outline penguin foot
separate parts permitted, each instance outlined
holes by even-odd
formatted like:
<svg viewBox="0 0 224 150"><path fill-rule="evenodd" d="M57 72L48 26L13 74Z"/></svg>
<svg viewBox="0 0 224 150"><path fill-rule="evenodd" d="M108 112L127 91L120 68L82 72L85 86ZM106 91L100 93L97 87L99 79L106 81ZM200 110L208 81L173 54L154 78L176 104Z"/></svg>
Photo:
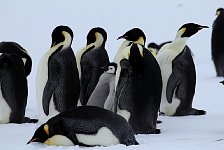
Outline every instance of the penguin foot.
<svg viewBox="0 0 224 150"><path fill-rule="evenodd" d="M37 123L38 121L38 119L30 119L29 117L25 117L24 123Z"/></svg>
<svg viewBox="0 0 224 150"><path fill-rule="evenodd" d="M192 108L189 115L205 115L206 113L207 112L203 110L199 110Z"/></svg>
<svg viewBox="0 0 224 150"><path fill-rule="evenodd" d="M206 111L202 110L194 109L196 108L192 108L189 110L180 110L176 112L174 116L181 116L196 115L205 115L206 113Z"/></svg>

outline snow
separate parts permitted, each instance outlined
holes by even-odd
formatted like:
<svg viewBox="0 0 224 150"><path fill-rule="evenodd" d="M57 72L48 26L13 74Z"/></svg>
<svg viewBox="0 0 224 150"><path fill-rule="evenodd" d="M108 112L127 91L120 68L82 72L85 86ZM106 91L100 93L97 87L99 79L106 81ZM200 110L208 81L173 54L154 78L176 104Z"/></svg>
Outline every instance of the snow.
<svg viewBox="0 0 224 150"><path fill-rule="evenodd" d="M27 49L33 60L33 66L31 75L29 77L29 95L26 115L33 118L37 118L37 107L35 97L35 82L37 65L42 55L48 50L51 43L51 31L58 25L62 24L70 26L73 30L75 35L72 47L75 52L86 44L86 36L88 32L92 27L101 26L108 32L108 39L106 47L110 56L111 61L122 41L116 41L117 38L128 30L134 27L139 27L144 31L147 37L147 42L155 42L159 43L174 39L177 30L183 24L189 22L193 22L209 26L209 29L204 29L189 39L187 43L193 51L197 73L197 83L193 106L196 108L207 110L207 114L203 116L169 117L163 116L159 116L159 120L164 122L158 125L162 133L158 135L137 135L136 137L140 145L127 147L123 145L117 145L106 147L98 147L88 148L76 146L66 147L47 146L42 144L34 144L26 145L32 136L37 126L34 124L12 124L0 125L0 149L15 150L23 150L27 149L32 150L41 149L50 150L54 149L58 150L65 149L91 149L96 150L100 149L119 150L127 149L134 150L145 150L152 149L169 150L173 149L192 150L196 150L201 149L205 150L218 149L224 149L224 115L223 106L224 108L223 94L224 86L218 83L224 78L216 78L214 68L211 60L210 49L211 29L215 14L216 9L224 6L223 0L174 0L170 1L166 0L115 0L111 1L99 0L82 0L78 1L70 0L47 0L31 1L25 0L15 1L11 0L1 1L0 17L1 15L0 41L13 41L17 42L26 49Z"/></svg>

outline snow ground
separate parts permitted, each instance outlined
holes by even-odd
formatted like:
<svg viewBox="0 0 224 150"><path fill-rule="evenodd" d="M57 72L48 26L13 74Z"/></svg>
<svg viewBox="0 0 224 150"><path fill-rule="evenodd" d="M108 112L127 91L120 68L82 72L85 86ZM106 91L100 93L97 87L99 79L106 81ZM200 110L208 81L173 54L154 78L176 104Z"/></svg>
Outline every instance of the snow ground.
<svg viewBox="0 0 224 150"><path fill-rule="evenodd" d="M16 41L27 49L33 59L33 67L31 75L29 77L29 96L27 110L27 115L34 118L37 117L37 111L35 97L35 76L38 63L41 57L48 49L50 45L51 39L50 35L54 27L61 24L69 25L75 33L73 45L73 50L76 51L85 45L85 38L88 32L92 27L99 26L103 27L108 33L108 41L106 45L111 61L122 41L115 40L121 35L128 30L134 27L139 27L144 31L147 37L147 43L152 41L160 43L165 41L174 39L177 29L183 24L187 22L194 22L211 27L201 31L189 39L188 43L194 54L197 72L197 81L196 92L193 103L194 107L206 110L208 115L202 116L172 117L159 116L159 120L164 122L158 125L162 132L160 135L137 135L136 137L140 145L127 147L122 145L118 145L107 147L101 147L87 148L75 146L71 147L59 147L36 144L26 145L27 141L31 138L36 128L36 124L14 124L0 125L0 149L15 150L22 150L27 149L31 150L42 149L48 150L55 149L91 149L96 150L100 149L119 150L125 149L136 150L152 149L167 150L171 149L194 150L209 150L214 149L219 150L224 149L224 115L223 106L224 108L223 93L224 87L218 82L224 79L215 77L215 73L210 54L210 43L212 22L215 18L215 12L217 8L224 6L223 0L174 0L170 1L166 0L115 0L111 1L97 0L92 1L84 0L80 1L66 0L62 1L56 0L43 1L45 0L34 1L22 0L18 1L9 0L1 2L0 17L1 15L0 41Z"/></svg>

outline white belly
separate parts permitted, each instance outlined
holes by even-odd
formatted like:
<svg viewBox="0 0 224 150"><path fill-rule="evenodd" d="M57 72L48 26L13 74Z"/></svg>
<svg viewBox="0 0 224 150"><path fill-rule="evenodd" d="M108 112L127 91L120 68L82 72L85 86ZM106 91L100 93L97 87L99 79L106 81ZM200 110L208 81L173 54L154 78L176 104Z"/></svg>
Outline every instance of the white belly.
<svg viewBox="0 0 224 150"><path fill-rule="evenodd" d="M49 58L54 51L59 47L62 45L60 44L57 45L53 47L49 50L48 51L48 52L44 54L40 61L38 65L36 79L36 96L38 108L39 114L39 119L41 119L45 117L46 117L46 116L43 110L42 100L43 94L44 89L48 79L48 62Z"/></svg>
<svg viewBox="0 0 224 150"><path fill-rule="evenodd" d="M160 66L162 77L163 86L162 90L162 94L160 108L160 112L162 112L166 114L164 115L169 115L171 116L175 114L176 110L180 103L180 100L174 97L172 99L172 103L169 104L167 100L166 94L167 84L169 78L172 72L172 61L175 57L171 55L173 57L165 57L161 59L161 55L159 59L158 57L157 59ZM166 55L168 55L167 53Z"/></svg>
<svg viewBox="0 0 224 150"><path fill-rule="evenodd" d="M42 99L44 88L48 79L48 63L49 55L47 55L47 52L42 58L38 66L36 80L36 94L37 102L39 113L39 119L40 119L46 116L43 110Z"/></svg>
<svg viewBox="0 0 224 150"><path fill-rule="evenodd" d="M76 136L79 142L84 144L86 145L95 146L93 145L108 146L118 144L120 143L116 136L106 127L103 127L98 130L97 134L93 135L80 134L76 134Z"/></svg>
<svg viewBox="0 0 224 150"><path fill-rule="evenodd" d="M0 124L10 123L9 122L9 118L11 113L11 109L8 105L3 97L1 88L1 84L0 87Z"/></svg>
<svg viewBox="0 0 224 150"><path fill-rule="evenodd" d="M131 113L126 110L120 110L118 107L117 109L117 114L123 117L123 119L124 117L127 122L128 122L130 118Z"/></svg>

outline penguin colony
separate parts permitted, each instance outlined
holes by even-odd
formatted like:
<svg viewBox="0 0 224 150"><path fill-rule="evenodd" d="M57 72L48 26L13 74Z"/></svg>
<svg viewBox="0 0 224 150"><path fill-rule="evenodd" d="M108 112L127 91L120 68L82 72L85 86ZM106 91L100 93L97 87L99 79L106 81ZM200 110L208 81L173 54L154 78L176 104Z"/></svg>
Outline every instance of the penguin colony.
<svg viewBox="0 0 224 150"><path fill-rule="evenodd" d="M208 27L193 23L187 23L180 27L177 31L175 40L163 43L159 45L155 43L150 43L147 48L145 47L146 37L143 31L138 28L134 28L128 31L117 39L124 39L114 58L113 62L109 62L109 57L105 48L107 37L107 33L103 28L99 27L92 28L86 36L87 41L85 47L74 53L71 45L73 40L74 34L71 28L62 25L55 28L52 33L52 42L49 50L44 54L39 63L37 71L36 86L36 97L38 106L39 116L38 120L25 117L25 112L27 101L28 88L27 83L27 76L31 73L32 60L27 51L18 44L14 42L0 42L0 124L13 123L35 123L39 120L40 126L35 132L28 144L36 142L52 145L107 146L117 144L123 144L127 146L140 144L135 140L135 134L159 134L161 130L156 127L158 114L170 116L205 115L207 111L192 108L193 98L195 93L196 77L196 72L192 53L186 43L189 38L200 30ZM217 76L223 76L224 72L222 67L224 53L222 51L222 45L220 40L224 29L221 28L224 22L224 9L220 8L217 11L217 19L213 22L212 42L212 56L217 74Z"/></svg>

